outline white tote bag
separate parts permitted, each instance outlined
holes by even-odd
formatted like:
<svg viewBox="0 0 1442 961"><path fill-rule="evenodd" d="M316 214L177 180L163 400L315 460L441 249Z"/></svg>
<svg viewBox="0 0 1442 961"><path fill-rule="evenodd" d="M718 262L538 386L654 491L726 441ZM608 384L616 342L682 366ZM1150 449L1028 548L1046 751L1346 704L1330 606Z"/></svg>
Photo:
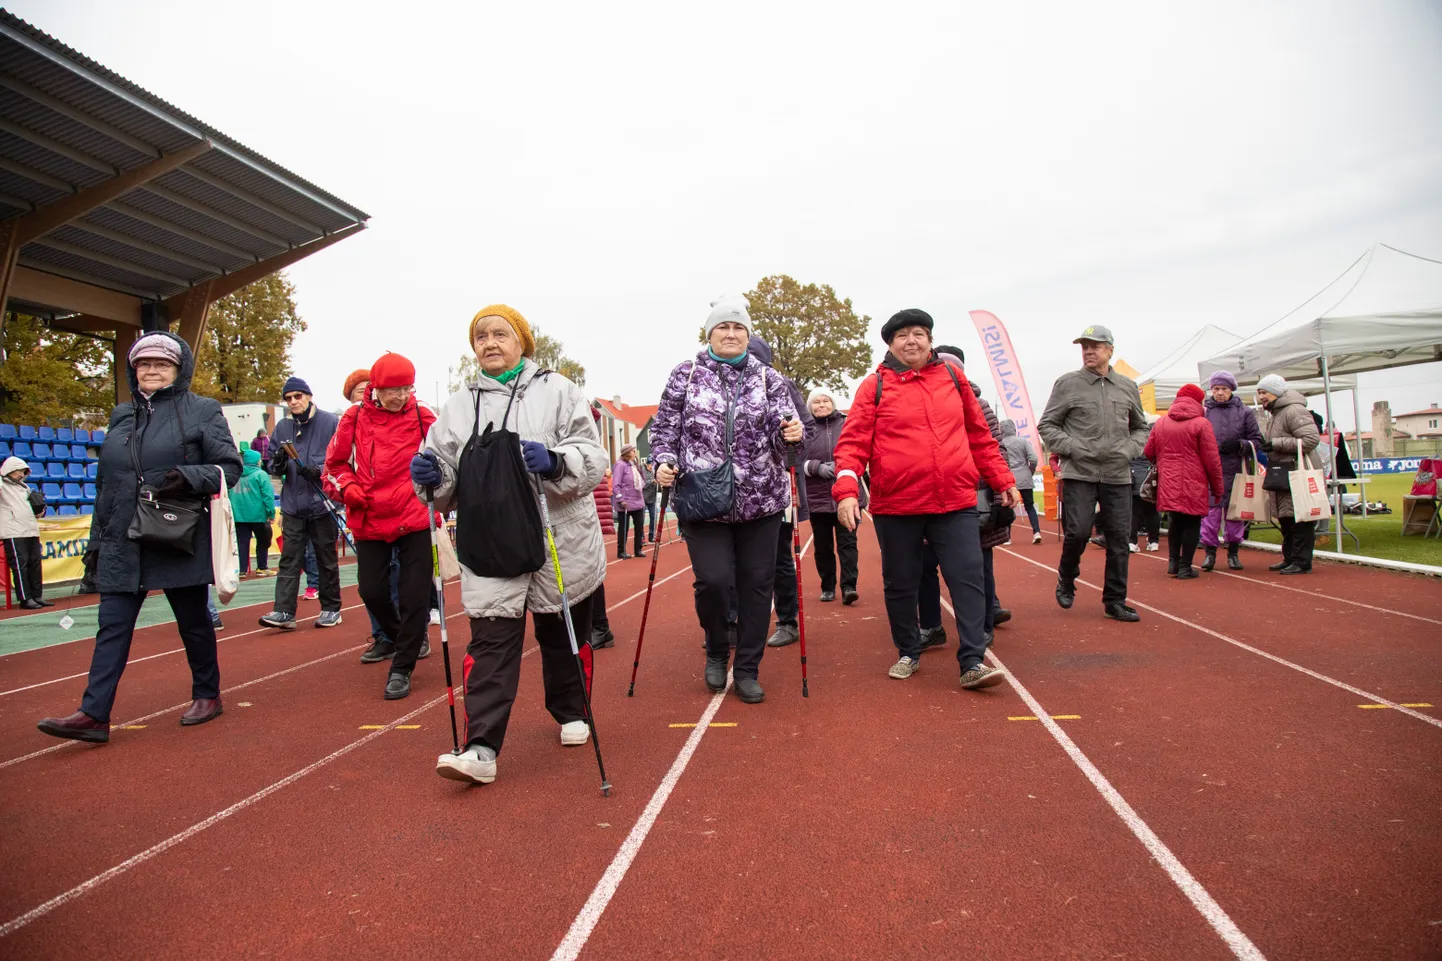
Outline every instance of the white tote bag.
<svg viewBox="0 0 1442 961"><path fill-rule="evenodd" d="M217 593L222 604L229 604L239 589L239 567L238 544L233 517L233 510L228 494L228 489L223 469L218 468L221 476L219 493L214 497L210 506L210 514L213 576Z"/></svg>
<svg viewBox="0 0 1442 961"><path fill-rule="evenodd" d="M1235 476L1226 514L1226 520L1262 524L1269 521L1269 502L1263 487L1264 473L1256 460L1255 445L1246 441L1240 472Z"/></svg>
<svg viewBox="0 0 1442 961"><path fill-rule="evenodd" d="M1311 467L1307 459L1299 458L1298 468L1289 472L1289 481L1294 519L1298 522L1311 522L1327 520L1332 514L1328 491L1323 470Z"/></svg>

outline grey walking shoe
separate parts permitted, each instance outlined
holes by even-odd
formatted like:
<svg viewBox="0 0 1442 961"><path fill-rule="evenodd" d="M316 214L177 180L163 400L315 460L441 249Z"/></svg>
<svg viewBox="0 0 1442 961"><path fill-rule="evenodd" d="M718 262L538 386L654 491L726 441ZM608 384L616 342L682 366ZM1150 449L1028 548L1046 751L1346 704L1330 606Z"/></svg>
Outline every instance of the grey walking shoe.
<svg viewBox="0 0 1442 961"><path fill-rule="evenodd" d="M323 611L317 618L315 626L319 628L329 628L339 626L342 622L342 616L340 611Z"/></svg>
<svg viewBox="0 0 1442 961"><path fill-rule="evenodd" d="M294 614L277 611L273 611L259 618L260 625L264 627L292 630L296 629L296 620Z"/></svg>
<svg viewBox="0 0 1442 961"><path fill-rule="evenodd" d="M779 623L776 630L767 642L767 646L774 648L783 647L795 643L799 640L799 633L797 624Z"/></svg>

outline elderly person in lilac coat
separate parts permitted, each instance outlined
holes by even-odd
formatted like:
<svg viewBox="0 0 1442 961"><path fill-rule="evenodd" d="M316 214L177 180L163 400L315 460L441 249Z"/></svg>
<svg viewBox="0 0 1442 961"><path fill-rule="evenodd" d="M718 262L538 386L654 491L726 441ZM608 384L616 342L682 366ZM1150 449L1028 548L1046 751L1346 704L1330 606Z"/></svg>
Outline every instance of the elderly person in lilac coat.
<svg viewBox="0 0 1442 961"><path fill-rule="evenodd" d="M635 445L627 444L622 448L621 459L612 467L613 496L620 509L616 512L617 550L618 559L640 558L646 556L643 548L645 505L643 494L645 479L639 465L639 456ZM626 553L626 544L628 524L634 529L634 554Z"/></svg>
<svg viewBox="0 0 1442 961"><path fill-rule="evenodd" d="M1248 442L1261 449L1263 438L1255 414L1235 393L1238 382L1229 371L1216 371L1209 380L1210 395L1204 402L1206 420L1210 423L1218 445L1223 471L1223 492L1220 498L1213 498L1201 525L1200 540L1205 552L1202 571L1211 571L1215 568L1217 550L1221 543L1226 543L1228 567L1233 570L1243 570L1238 553L1245 526L1242 521L1229 521L1226 517L1233 481L1240 471L1245 448Z"/></svg>
<svg viewBox="0 0 1442 961"><path fill-rule="evenodd" d="M706 643L705 682L714 693L726 690L728 665L732 669L737 695L744 703L759 703L766 697L758 679L770 617L780 525L791 498L785 445L802 442L804 432L785 379L747 352L752 325L744 298L724 298L715 302L705 325L706 348L671 372L650 432L652 458L658 466L657 481L664 488L679 483L674 499L695 576L695 605ZM701 502L696 493L729 473L731 494L729 502L713 506L713 517L688 517L688 505ZM737 597L737 639L734 665L730 663L727 618L732 590ZM705 489L723 490L724 482Z"/></svg>

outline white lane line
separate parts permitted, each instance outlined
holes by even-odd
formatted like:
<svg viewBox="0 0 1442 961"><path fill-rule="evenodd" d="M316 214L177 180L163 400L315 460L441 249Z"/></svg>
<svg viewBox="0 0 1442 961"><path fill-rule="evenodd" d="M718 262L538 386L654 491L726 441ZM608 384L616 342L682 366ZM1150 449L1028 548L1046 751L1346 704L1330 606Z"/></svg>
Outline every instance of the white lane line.
<svg viewBox="0 0 1442 961"><path fill-rule="evenodd" d="M1299 594L1319 599L1341 603L1369 610L1442 626L1442 620L1369 604L1333 595L1306 590L1219 570L1208 572L1207 576L1223 576L1244 581L1251 584ZM1144 556L1149 560L1165 562L1168 558L1153 556L1152 552L1139 551L1136 556ZM1042 532L1060 538L1059 534L1049 529ZM1030 532L1029 526L1025 529Z"/></svg>
<svg viewBox="0 0 1442 961"><path fill-rule="evenodd" d="M1442 721L1375 694L1320 673L1231 637L1129 597L1128 603L1228 643L1313 678L1380 704L1384 704L1400 712L1441 728ZM1043 569L1052 571L1048 566L1012 551L998 548L1004 552ZM1078 578L1076 583L1100 591L1101 587Z"/></svg>
<svg viewBox="0 0 1442 961"><path fill-rule="evenodd" d="M988 650L987 657L1003 670L1010 685L1108 804L1221 938L1235 957L1244 961L1265 961L1265 957L1238 927L1205 888L1188 870L1043 707L994 653ZM955 616L952 605L943 597L942 604Z"/></svg>
<svg viewBox="0 0 1442 961"><path fill-rule="evenodd" d="M728 676L727 689L713 696L681 750L566 934L552 956L552 961L574 961L578 957L636 857L673 790L691 760L730 688L731 680Z"/></svg>

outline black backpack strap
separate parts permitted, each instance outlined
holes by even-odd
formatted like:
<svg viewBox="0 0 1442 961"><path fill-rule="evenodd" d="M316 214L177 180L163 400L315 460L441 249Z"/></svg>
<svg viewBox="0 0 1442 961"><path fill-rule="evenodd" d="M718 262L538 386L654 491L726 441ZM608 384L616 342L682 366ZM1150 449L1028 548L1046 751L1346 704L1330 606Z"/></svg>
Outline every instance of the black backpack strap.
<svg viewBox="0 0 1442 961"><path fill-rule="evenodd" d="M942 365L946 370L952 380L955 387L964 404L966 395L962 393L962 387L958 378L951 365L942 361Z"/></svg>

